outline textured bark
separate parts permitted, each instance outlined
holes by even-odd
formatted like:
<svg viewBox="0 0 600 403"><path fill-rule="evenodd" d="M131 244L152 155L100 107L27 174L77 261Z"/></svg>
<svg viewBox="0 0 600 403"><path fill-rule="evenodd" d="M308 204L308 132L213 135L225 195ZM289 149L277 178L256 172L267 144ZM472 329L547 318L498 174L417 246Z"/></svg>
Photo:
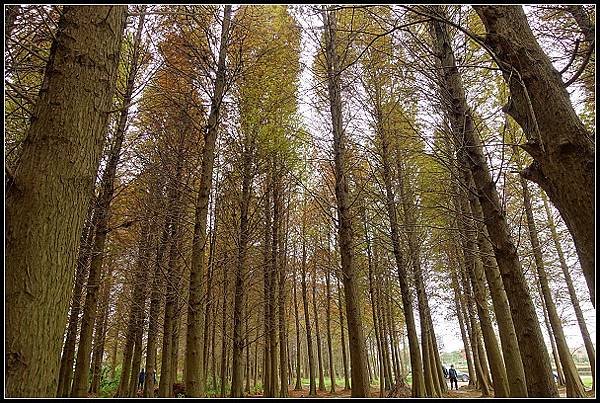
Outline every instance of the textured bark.
<svg viewBox="0 0 600 403"><path fill-rule="evenodd" d="M523 197L530 240L533 251L537 272L549 319L554 335L561 363L565 377L567 397L584 397L586 396L584 387L572 358L570 351L565 338L560 317L558 315L555 304L552 297L543 260L532 209L531 204L531 199L525 178L520 176L521 185L523 190Z"/></svg>
<svg viewBox="0 0 600 403"><path fill-rule="evenodd" d="M68 397L70 392L73 373L73 363L75 355L76 340L84 286L86 281L87 273L91 256L91 248L93 244L93 238L95 234L94 214L95 197L90 204L88 215L88 221L82 235L77 262L77 268L72 296L68 327L62 354L58 382L57 397Z"/></svg>
<svg viewBox="0 0 600 403"><path fill-rule="evenodd" d="M440 64L443 68L440 74L440 85L444 108L450 121L455 143L462 145L458 150L460 161L468 166L472 173L486 223L509 302L523 362L527 362L525 373L529 395L538 397L557 396L558 391L552 379L550 362L533 304L517 253L516 248L509 231L507 221L485 158L480 140L476 133L470 110L467 104L461 78L457 68L445 26L438 22L432 22L431 33L435 44L434 48Z"/></svg>
<svg viewBox="0 0 600 403"><path fill-rule="evenodd" d="M353 251L354 234L353 233L347 177L346 137L342 120L342 110L340 72L337 51L335 11L329 11L326 16L325 46L328 77L328 90L334 141L333 147L335 166L335 189L339 226L339 241L345 298L345 304L348 327L352 380L351 397L365 397L370 395L369 377L367 370L367 361L366 346L360 309L361 303Z"/></svg>
<svg viewBox="0 0 600 403"><path fill-rule="evenodd" d="M595 349L588 330L585 321L573 283L564 255L550 208L544 193L541 192L547 218L554 244L559 260L560 265L563 273L571 301L584 343L590 364L592 376L592 389L595 389Z"/></svg>
<svg viewBox="0 0 600 403"><path fill-rule="evenodd" d="M203 315L204 311L202 283L206 264L205 254L207 246L206 230L209 198L212 184L212 175L214 163L215 146L219 125L219 116L221 105L225 90L226 70L225 62L231 15L231 6L225 4L216 74L215 88L211 100L211 105L205 134L202 154L201 173L198 195L196 205L192 250L189 295L185 361L185 372L186 396L191 397L201 397L204 393L204 387L202 371L204 367L203 360L203 348L201 344L203 340Z"/></svg>
<svg viewBox="0 0 600 403"><path fill-rule="evenodd" d="M21 8L19 5L7 5L5 9L5 38L7 39L11 37L12 30L13 30Z"/></svg>
<svg viewBox="0 0 600 403"><path fill-rule="evenodd" d="M140 17L134 47L134 54L127 81L125 93L123 99L123 108L120 114L115 135L106 168L102 177L102 184L97 207L95 212L98 216L87 287L87 291L83 313L81 332L73 383L71 397L85 397L87 392L89 360L92 338L92 331L96 317L100 279L104 257L104 250L108 232L108 225L110 217L110 207L114 192L114 182L127 126L128 106L131 100L137 69L137 62L144 19Z"/></svg>
<svg viewBox="0 0 600 403"><path fill-rule="evenodd" d="M66 323L80 239L101 154L114 87L126 12L126 6L65 6L51 50L44 81L21 153L19 165L6 188L6 296L7 305L5 322L6 394L10 397L49 397L56 394L62 338ZM48 273L52 273L52 281L48 282Z"/></svg>
<svg viewBox="0 0 600 403"><path fill-rule="evenodd" d="M492 50L510 88L511 100L503 109L518 122L527 138L527 143L520 146L533 157L534 162L522 172L526 178L535 182L542 187L558 210L573 237L593 304L595 304L595 273L594 269L595 235L594 173L595 151L593 140L574 110L560 74L553 66L549 58L539 45L529 26L522 6L487 6L473 6L486 28L485 44Z"/></svg>

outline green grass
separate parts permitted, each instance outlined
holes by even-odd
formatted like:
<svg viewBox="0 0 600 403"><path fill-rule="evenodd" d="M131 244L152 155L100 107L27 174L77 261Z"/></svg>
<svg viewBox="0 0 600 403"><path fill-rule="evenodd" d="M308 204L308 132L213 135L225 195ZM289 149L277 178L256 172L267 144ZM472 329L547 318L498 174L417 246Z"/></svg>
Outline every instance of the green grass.
<svg viewBox="0 0 600 403"><path fill-rule="evenodd" d="M591 388L592 384L592 376L590 375L582 375L581 378L583 383L586 388Z"/></svg>

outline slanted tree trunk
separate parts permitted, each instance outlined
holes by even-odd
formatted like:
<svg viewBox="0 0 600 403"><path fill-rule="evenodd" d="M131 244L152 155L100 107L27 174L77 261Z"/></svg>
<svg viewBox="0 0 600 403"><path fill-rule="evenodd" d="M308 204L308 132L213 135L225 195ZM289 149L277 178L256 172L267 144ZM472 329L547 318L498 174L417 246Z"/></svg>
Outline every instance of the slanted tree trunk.
<svg viewBox="0 0 600 403"><path fill-rule="evenodd" d="M57 397L68 397L70 392L71 384L73 373L73 363L75 356L76 339L79 320L79 315L81 308L81 301L87 273L91 256L91 248L93 244L93 238L95 234L94 213L95 197L90 204L87 223L82 234L77 262L77 269L76 273L68 325L61 361L58 382Z"/></svg>
<svg viewBox="0 0 600 403"><path fill-rule="evenodd" d="M422 397L426 394L431 396L432 392L431 376L427 375L429 369L425 353L423 355L423 361L421 358L421 353L418 342L412 302L412 293L408 283L408 275L401 249L398 231L398 221L394 194L392 184L389 149L390 147L388 136L382 132L380 134L381 148L382 170L386 195L386 204L388 217L390 224L390 229L392 244L401 292L402 302L409 341L409 345L412 374L412 397ZM422 338L426 329L425 322L422 317ZM422 368L426 373L422 373ZM421 297L420 303L423 302Z"/></svg>
<svg viewBox="0 0 600 403"><path fill-rule="evenodd" d="M557 382L559 386L565 386L565 378L560 361L558 353L555 339L548 317L547 309L545 304L543 295L540 284L538 279L536 283L541 304L543 312L545 326L550 340L551 344L552 353L557 372L558 377Z"/></svg>
<svg viewBox="0 0 600 403"><path fill-rule="evenodd" d="M100 386L101 374L105 340L107 328L108 317L110 301L110 291L112 287L113 278L112 275L113 267L111 266L105 274L102 284L101 302L99 306L101 313L100 319L96 324L94 339L94 344L92 352L92 361L91 365L92 379L88 392L89 394L97 395Z"/></svg>
<svg viewBox="0 0 600 403"><path fill-rule="evenodd" d="M121 43L127 10L125 6L65 6L59 22L32 122L23 145L19 165L6 184L6 301L12 301L6 305L5 333L5 353L6 363L5 392L8 397L50 397L56 393L62 340L66 323L80 239L101 154L115 83Z"/></svg>
<svg viewBox="0 0 600 403"><path fill-rule="evenodd" d="M503 283L507 293L523 362L527 362L525 373L529 395L538 397L557 396L557 388L553 381L550 362L533 304L513 240L509 232L505 214L500 203L499 197L482 149L481 142L476 133L470 110L467 104L461 77L458 71L446 28L442 23L435 21L431 23L431 32L434 43L434 48L439 64L443 68L440 74L440 81L443 106L450 122L455 143L461 145L458 151L460 162L466 164L472 173L498 265L502 275Z"/></svg>
<svg viewBox="0 0 600 403"><path fill-rule="evenodd" d="M471 352L471 348L468 337L465 330L465 322L460 305L461 298L456 273L454 266L456 262L448 256L452 286L454 294L454 301L462 339L469 373L469 385L473 385L476 380L475 372L473 366L473 357Z"/></svg>
<svg viewBox="0 0 600 403"><path fill-rule="evenodd" d="M595 350L589 333L585 321L573 283L564 255L560 241L557 233L556 228L552 214L544 192L542 190L541 195L543 201L548 223L561 268L563 273L571 301L584 343L590 364L592 376L592 391L595 387Z"/></svg>
<svg viewBox="0 0 600 403"><path fill-rule="evenodd" d="M503 110L516 120L522 128L527 140L521 147L533 157L534 162L522 172L526 179L536 182L546 193L557 208L573 237L593 305L595 305L595 275L594 267L595 239L594 225L595 221L594 178L595 147L591 135L585 128L574 109L562 78L540 46L530 28L522 6L508 6L487 5L474 7L486 29L484 43L493 53L510 88L510 101ZM537 371L543 375L547 371ZM545 395L531 393L540 397Z"/></svg>
<svg viewBox="0 0 600 403"><path fill-rule="evenodd" d="M523 176L520 176L521 185L523 190L523 197L530 240L532 247L539 280L544 300L548 313L549 319L554 335L561 363L565 377L567 397L586 397L585 390L574 363L564 335L560 317L558 315L554 301L553 301L545 269L531 205L531 199L526 180Z"/></svg>
<svg viewBox="0 0 600 403"><path fill-rule="evenodd" d="M185 362L185 372L186 396L191 397L202 397L204 393L203 358L203 348L201 344L203 339L203 312L204 314L202 285L206 263L205 253L208 242L206 235L208 208L213 173L215 146L219 125L219 116L222 100L225 92L226 68L225 58L229 37L229 27L231 19L231 5L225 5L221 32L214 93L211 98L211 105L205 134L202 154L201 173L199 188L195 209L195 215L190 272L189 300L188 305Z"/></svg>

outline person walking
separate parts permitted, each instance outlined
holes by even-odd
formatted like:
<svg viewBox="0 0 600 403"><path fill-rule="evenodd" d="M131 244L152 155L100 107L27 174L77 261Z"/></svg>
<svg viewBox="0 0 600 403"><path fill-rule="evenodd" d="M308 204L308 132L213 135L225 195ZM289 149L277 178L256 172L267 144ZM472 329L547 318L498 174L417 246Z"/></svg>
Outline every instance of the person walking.
<svg viewBox="0 0 600 403"><path fill-rule="evenodd" d="M452 386L455 385L455 389L458 390L457 373L456 368L455 370L453 365L452 363L448 372L448 376L450 380L450 388L452 391Z"/></svg>

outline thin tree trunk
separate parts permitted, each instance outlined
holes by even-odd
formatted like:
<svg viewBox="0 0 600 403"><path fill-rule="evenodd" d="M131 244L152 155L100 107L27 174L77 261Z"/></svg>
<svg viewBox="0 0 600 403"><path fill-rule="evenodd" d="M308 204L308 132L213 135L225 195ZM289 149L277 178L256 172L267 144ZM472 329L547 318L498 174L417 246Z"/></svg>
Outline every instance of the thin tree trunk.
<svg viewBox="0 0 600 403"><path fill-rule="evenodd" d="M75 356L76 339L79 320L79 315L81 308L81 301L87 273L91 256L91 249L95 233L94 222L94 210L95 200L92 200L89 207L87 224L82 234L77 264L77 268L67 332L61 360L58 382L58 386L57 397L68 397L70 391L73 373L73 363Z"/></svg>
<svg viewBox="0 0 600 403"><path fill-rule="evenodd" d="M354 237L352 225L347 177L346 137L343 129L340 72L337 51L335 11L331 10L326 13L325 21L327 26L325 33L327 72L328 72L328 89L334 139L334 144L333 148L335 164L335 190L337 205L339 225L339 241L345 298L348 327L352 378L351 397L366 397L370 395L370 388L367 370L367 359L366 348L361 311L360 310L361 302L356 275L353 247Z"/></svg>
<svg viewBox="0 0 600 403"><path fill-rule="evenodd" d="M339 311L340 321L341 342L344 373L344 390L350 390L350 384L348 366L346 349L344 320L342 300L340 283L339 282L339 278L336 277L336 281Z"/></svg>
<svg viewBox="0 0 600 403"><path fill-rule="evenodd" d="M552 297L545 269L531 205L531 200L526 180L523 176L520 176L521 185L523 190L523 197L530 239L532 247L539 280L545 303L557 346L558 352L565 376L567 397L586 397L585 389L577 371L565 338L560 318L557 313L555 304Z"/></svg>
<svg viewBox="0 0 600 403"><path fill-rule="evenodd" d="M312 334L309 313L309 305L307 289L306 274L306 241L304 237L305 231L304 216L303 214L302 249L301 278L303 304L304 312L307 343L308 366L309 370L309 396L316 396L317 394L316 390L314 357L312 345Z"/></svg>
<svg viewBox="0 0 600 403"><path fill-rule="evenodd" d="M206 237L206 229L209 198L212 185L215 145L219 127L219 116L221 104L225 91L226 69L225 59L229 36L229 28L231 17L231 5L225 5L221 32L214 93L211 98L211 105L205 134L202 155L201 174L198 195L196 202L191 264L186 342L185 365L186 383L186 394L190 397L200 397L204 396L203 369L203 348L201 344L203 340L203 298L202 283L206 266L205 257L205 251L208 243Z"/></svg>
<svg viewBox="0 0 600 403"><path fill-rule="evenodd" d="M552 214L544 192L542 190L541 195L543 201L549 227L550 227L552 237L559 260L560 264L565 280L571 301L584 343L590 364L592 377L592 391L595 387L595 349L588 331L573 283L564 255L556 229Z"/></svg>

